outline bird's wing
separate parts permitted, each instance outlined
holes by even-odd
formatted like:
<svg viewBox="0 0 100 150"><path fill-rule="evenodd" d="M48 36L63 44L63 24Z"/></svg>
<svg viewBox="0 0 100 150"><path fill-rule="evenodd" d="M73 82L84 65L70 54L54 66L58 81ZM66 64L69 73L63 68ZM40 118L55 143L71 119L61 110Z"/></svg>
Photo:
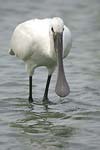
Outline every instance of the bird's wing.
<svg viewBox="0 0 100 150"><path fill-rule="evenodd" d="M33 53L38 50L39 51L49 48L48 47L47 41L49 37L48 33L49 34L48 30L49 30L50 19L33 19L35 20L30 20L18 25L15 30L12 36L11 43L11 48L15 54L15 55L21 59L24 59L32 55L32 53Z"/></svg>
<svg viewBox="0 0 100 150"><path fill-rule="evenodd" d="M72 46L72 41L71 32L68 27L67 28L64 24L63 40L63 46L64 54L64 58L67 56Z"/></svg>

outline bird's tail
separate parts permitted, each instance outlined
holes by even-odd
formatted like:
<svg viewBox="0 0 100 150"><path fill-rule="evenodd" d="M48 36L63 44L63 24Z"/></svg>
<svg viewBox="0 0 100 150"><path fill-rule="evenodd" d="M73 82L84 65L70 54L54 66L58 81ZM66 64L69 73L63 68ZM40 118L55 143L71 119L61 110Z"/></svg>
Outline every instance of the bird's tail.
<svg viewBox="0 0 100 150"><path fill-rule="evenodd" d="M8 53L11 55L15 55L15 54L12 49L9 49Z"/></svg>

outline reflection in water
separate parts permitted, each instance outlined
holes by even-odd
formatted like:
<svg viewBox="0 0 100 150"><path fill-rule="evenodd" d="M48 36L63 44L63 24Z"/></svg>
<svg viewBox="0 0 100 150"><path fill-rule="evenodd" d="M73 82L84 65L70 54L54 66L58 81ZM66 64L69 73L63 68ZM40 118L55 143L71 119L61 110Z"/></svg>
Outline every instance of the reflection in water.
<svg viewBox="0 0 100 150"><path fill-rule="evenodd" d="M44 148L49 149L59 149L69 147L70 149L70 146L77 149L78 148L83 147L87 148L87 146L84 142L84 140L83 140L79 142L80 138L79 134L81 133L83 137L83 139L87 139L88 142L88 137L92 136L95 134L91 131L93 130L91 125L98 121L98 124L100 119L99 118L100 114L99 107L97 111L93 110L94 106L91 106L91 111L89 105L87 108L86 104L79 103L75 104L76 103L72 100L68 101L64 101L60 103L56 103L56 105L48 105L48 109L45 109L45 106L41 103L41 99L39 100L35 99L35 104L29 104L27 103L27 99L16 98L14 99L3 99L0 103L1 108L5 109L5 113L2 109L1 114L2 114L1 121L6 123L0 125L5 127L6 129L9 124L9 129L3 133L4 138L2 138L2 144L8 145L8 140L10 136L11 141L13 138L13 146L9 145L13 149L15 149L17 143L21 143L19 145L20 148L22 145L22 149L26 149L24 148L30 149L34 147L34 145L36 150L39 148L44 149ZM96 126L97 130L94 131L98 133L98 129ZM93 148L89 145L89 149ZM75 109L75 105L77 106ZM83 132L82 130L83 127ZM5 139L6 136L6 141ZM74 140L77 139L76 141Z"/></svg>
<svg viewBox="0 0 100 150"><path fill-rule="evenodd" d="M53 112L48 110L48 112L43 110L45 112L40 112L38 113L31 109L25 112L24 113L24 117L23 119L19 119L14 123L10 123L10 126L17 129L21 130L21 131L25 137L30 136L30 140L31 144L42 145L42 146L51 147L53 146L55 148L64 148L64 143L66 143L68 138L69 139L72 135L73 134L75 134L75 128L71 127L72 126L63 125L63 118L65 119L66 114L58 112ZM38 104L41 110L41 105ZM58 121L61 120L62 124Z"/></svg>

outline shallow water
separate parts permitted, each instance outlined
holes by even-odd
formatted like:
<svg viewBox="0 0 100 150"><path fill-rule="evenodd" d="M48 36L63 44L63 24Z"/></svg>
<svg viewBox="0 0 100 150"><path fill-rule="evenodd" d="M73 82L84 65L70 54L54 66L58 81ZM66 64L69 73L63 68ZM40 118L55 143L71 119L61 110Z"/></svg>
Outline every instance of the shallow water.
<svg viewBox="0 0 100 150"><path fill-rule="evenodd" d="M53 0L42 0L44 1L36 0L19 0L21 1L13 0L0 0L0 73L0 141L0 150L39 150L37 149L45 150L62 150L100 150L100 68L100 50L99 52L100 44L100 1L98 0L74 0L76 1L70 0L71 1L65 0L59 1ZM55 102L55 105L43 106L42 101L43 93L47 76L47 71L45 68L41 68L37 69L33 78L33 86L34 104L30 105L28 103L28 77L24 68L23 62L14 57L8 55L9 44L12 33L17 24L26 20L37 17L41 18L46 17L51 17L54 16L59 16L63 18L65 23L70 29L72 31L73 41L73 46L70 53L68 57L64 62L66 75L71 89L71 93L68 97L61 99L57 97L54 91L56 79L56 70L53 76L50 87L49 96L51 101Z"/></svg>

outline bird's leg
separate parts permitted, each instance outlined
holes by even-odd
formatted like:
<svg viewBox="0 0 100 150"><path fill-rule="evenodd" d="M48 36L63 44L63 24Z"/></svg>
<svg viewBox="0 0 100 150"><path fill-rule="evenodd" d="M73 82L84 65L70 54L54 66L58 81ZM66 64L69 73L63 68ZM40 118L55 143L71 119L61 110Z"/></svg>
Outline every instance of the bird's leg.
<svg viewBox="0 0 100 150"><path fill-rule="evenodd" d="M32 103L33 102L32 93L32 76L29 76L29 103Z"/></svg>
<svg viewBox="0 0 100 150"><path fill-rule="evenodd" d="M53 75L48 75L47 82L46 81L46 86L44 94L43 101L44 102L48 103L49 101L48 96L48 92L50 83L51 77Z"/></svg>

